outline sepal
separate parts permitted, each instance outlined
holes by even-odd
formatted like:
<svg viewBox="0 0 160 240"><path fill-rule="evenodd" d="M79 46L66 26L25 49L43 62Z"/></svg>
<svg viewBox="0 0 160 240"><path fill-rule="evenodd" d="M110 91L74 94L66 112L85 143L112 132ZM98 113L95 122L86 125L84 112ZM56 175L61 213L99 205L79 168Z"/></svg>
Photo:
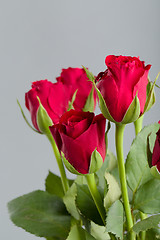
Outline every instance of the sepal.
<svg viewBox="0 0 160 240"><path fill-rule="evenodd" d="M53 123L47 112L41 103L40 99L37 96L37 98L39 102L39 107L37 111L37 123L38 127L42 133L46 134L46 135L50 134L49 127L50 126L54 125L53 124Z"/></svg>
<svg viewBox="0 0 160 240"><path fill-rule="evenodd" d="M90 174L94 173L100 169L103 163L103 160L99 152L95 149L92 153L91 158L90 165L89 169L88 174ZM61 152L61 155L64 163L67 169L72 173L78 175L85 175L81 173L76 170L73 165L71 165L67 159L66 160L65 156L63 152Z"/></svg>
<svg viewBox="0 0 160 240"><path fill-rule="evenodd" d="M90 94L89 94L84 107L83 110L85 112L89 112L87 111L91 112L94 112L95 105L94 96L94 86L93 86L90 92Z"/></svg>
<svg viewBox="0 0 160 240"><path fill-rule="evenodd" d="M27 119L21 106L17 98L17 104L18 104L21 111L23 117L28 126L34 131L40 134L42 134L42 133L38 131L34 128L33 128Z"/></svg>
<svg viewBox="0 0 160 240"><path fill-rule="evenodd" d="M95 149L92 153L91 158L89 170L89 174L90 174L94 173L100 169L103 163L103 160L99 152Z"/></svg>
<svg viewBox="0 0 160 240"><path fill-rule="evenodd" d="M105 101L99 90L96 86L95 84L95 88L97 92L99 100L99 106L102 113L105 118L112 122L116 123L116 122L112 117L110 114L105 102Z"/></svg>
<svg viewBox="0 0 160 240"><path fill-rule="evenodd" d="M137 93L133 100L128 109L127 110L127 111L122 121L120 122L123 124L131 123L132 122L136 121L140 115L140 104L139 100L137 96Z"/></svg>
<svg viewBox="0 0 160 240"><path fill-rule="evenodd" d="M152 106L155 102L155 99L154 88L156 84L156 82L160 74L160 72L159 72L153 84L150 82L148 83L147 88L147 97L144 109L144 112L148 111Z"/></svg>
<svg viewBox="0 0 160 240"><path fill-rule="evenodd" d="M92 72L91 72L86 68L83 66L82 66L86 73L89 80L94 83L95 82L95 78Z"/></svg>
<svg viewBox="0 0 160 240"><path fill-rule="evenodd" d="M83 67L87 75L88 79L92 82L97 93L98 94L99 102L100 109L105 118L109 120L110 121L115 122L113 118L111 116L107 107L104 99L99 90L96 86L95 82L95 78L93 74L87 69L84 67Z"/></svg>
<svg viewBox="0 0 160 240"><path fill-rule="evenodd" d="M77 171L69 162L65 157L64 153L62 151L61 154L63 161L65 165L68 170L69 171L74 174L79 175L83 175Z"/></svg>
<svg viewBox="0 0 160 240"><path fill-rule="evenodd" d="M152 83L150 82L148 82L147 89L147 94L146 101L144 109L144 112L148 111L153 105L155 102L155 98L154 87Z"/></svg>
<svg viewBox="0 0 160 240"><path fill-rule="evenodd" d="M72 97L71 101L69 101L69 103L67 111L71 111L69 110L74 109L73 104L76 98L76 96L78 89L74 92L74 93Z"/></svg>

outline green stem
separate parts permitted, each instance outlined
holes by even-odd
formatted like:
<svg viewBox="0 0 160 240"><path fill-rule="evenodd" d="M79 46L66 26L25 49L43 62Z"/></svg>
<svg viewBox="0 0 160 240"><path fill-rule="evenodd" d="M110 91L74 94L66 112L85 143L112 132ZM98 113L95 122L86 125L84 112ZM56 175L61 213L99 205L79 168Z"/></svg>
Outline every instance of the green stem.
<svg viewBox="0 0 160 240"><path fill-rule="evenodd" d="M145 240L146 238L146 233L147 232L143 231L141 233L140 232L141 240ZM147 214L145 214L141 212L140 213L141 220L143 220L147 218Z"/></svg>
<svg viewBox="0 0 160 240"><path fill-rule="evenodd" d="M90 192L97 208L100 215L105 226L105 211L104 209L102 200L99 192L96 185L94 173L85 175L86 177L86 178Z"/></svg>
<svg viewBox="0 0 160 240"><path fill-rule="evenodd" d="M143 114L141 117L134 122L135 130L135 131L136 137L138 133L142 130L143 120ZM142 231L141 234L141 240L145 240L146 236L146 232L144 231ZM145 219L146 217L147 219L147 214L145 214L141 212L140 213L141 220Z"/></svg>
<svg viewBox="0 0 160 240"><path fill-rule="evenodd" d="M135 238L135 236L132 230L133 225L133 221L132 217L131 210L129 202L129 198L128 195L126 178L125 169L124 159L123 152L123 138L125 125L124 124L120 125L121 124L116 124L116 137L115 135L116 141L116 146L117 158L118 162L119 174L121 185L122 196L124 204L124 206L126 217L128 230L130 233L130 240L134 240Z"/></svg>
<svg viewBox="0 0 160 240"><path fill-rule="evenodd" d="M62 186L63 186L64 193L66 193L69 188L69 185L68 180L66 176L66 174L62 160L62 159L56 144L51 134L47 134L47 138L48 138L50 142L56 158L60 173L61 177Z"/></svg>

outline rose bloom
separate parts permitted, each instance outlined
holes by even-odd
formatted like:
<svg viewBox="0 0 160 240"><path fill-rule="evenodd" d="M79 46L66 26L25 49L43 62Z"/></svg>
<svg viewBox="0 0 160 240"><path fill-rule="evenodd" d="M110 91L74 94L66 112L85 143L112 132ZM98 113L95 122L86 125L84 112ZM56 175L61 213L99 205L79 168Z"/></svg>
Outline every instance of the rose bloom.
<svg viewBox="0 0 160 240"><path fill-rule="evenodd" d="M63 115L60 119L59 124L53 125L50 130L60 152L63 152L64 156L68 161L78 172L83 174L87 174L89 170L92 152L96 149L99 152L104 162L106 150L105 141L105 126L106 120L102 114L95 116L94 113L87 112L83 112L72 110L70 110Z"/></svg>
<svg viewBox="0 0 160 240"><path fill-rule="evenodd" d="M80 110L84 107L89 94L92 88L92 83L88 81L87 75L83 69L77 68L69 68L67 69L63 69L60 77L57 78L57 82L53 83L47 80L36 81L32 83L32 89L25 94L25 104L28 110L30 111L31 115L32 122L35 128L40 132L37 122L37 111L39 107L39 102L36 96L38 96L43 106L54 124L58 123L60 118L67 110L69 106L69 101L71 101L74 94L77 89L77 93L73 106L76 110ZM94 90L94 102L96 106L96 95Z"/></svg>
<svg viewBox="0 0 160 240"><path fill-rule="evenodd" d="M157 167L157 168L160 173L160 128L159 131L158 130L157 135L153 151L152 160L152 165ZM160 120L159 123L160 125Z"/></svg>
<svg viewBox="0 0 160 240"><path fill-rule="evenodd" d="M146 100L146 89L148 82L148 73L151 65L145 66L144 62L139 60L140 59L136 57L124 56L118 56L110 55L106 57L105 62L107 66L107 71L99 73L96 79L97 83L97 86L101 93L105 101L107 107L112 118L117 122L121 122L123 119L130 105L137 94L139 100L140 106L140 114L143 113Z"/></svg>

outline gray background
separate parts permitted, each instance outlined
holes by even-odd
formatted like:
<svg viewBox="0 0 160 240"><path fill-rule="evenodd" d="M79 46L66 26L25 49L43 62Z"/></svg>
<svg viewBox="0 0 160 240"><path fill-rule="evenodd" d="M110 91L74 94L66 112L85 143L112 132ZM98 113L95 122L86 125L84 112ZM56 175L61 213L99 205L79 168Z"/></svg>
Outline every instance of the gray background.
<svg viewBox="0 0 160 240"><path fill-rule="evenodd" d="M160 19L159 14L160 4L159 0L131 1L83 0L79 1L73 0L64 1L60 0L29 0L25 1L21 0L5 1L0 0L0 62L1 92L0 97L1 109L0 119L1 125L0 140L1 144L0 153L0 172L0 238L4 240L14 239L19 240L34 240L39 238L27 233L23 230L14 226L9 219L6 206L7 201L36 189L44 189L44 180L47 175L49 169L58 174L58 169L53 156L51 148L46 138L31 131L24 122L16 102L16 97L20 101L29 119L29 114L24 105L24 93L30 89L30 85L32 81L48 78L51 81L55 81L55 77L59 75L62 68L87 66L95 74L105 69L104 59L108 54L139 56L141 60L145 60L146 64L151 63L150 78L154 80L160 68ZM144 124L154 122L160 120L159 107L160 91L156 88L157 101L156 105L145 116ZM125 155L128 150L134 135L132 123L126 128L125 135ZM114 152L114 126L109 135L109 146Z"/></svg>

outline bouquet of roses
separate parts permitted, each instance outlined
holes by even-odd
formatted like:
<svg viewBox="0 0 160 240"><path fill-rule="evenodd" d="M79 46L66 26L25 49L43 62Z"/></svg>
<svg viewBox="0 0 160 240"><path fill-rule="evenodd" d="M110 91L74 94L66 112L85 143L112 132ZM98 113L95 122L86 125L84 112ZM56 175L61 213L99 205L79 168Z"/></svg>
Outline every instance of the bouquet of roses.
<svg viewBox="0 0 160 240"><path fill-rule="evenodd" d="M149 81L148 74L151 65L146 65L136 57L117 56L111 55L106 57L107 70L99 73L96 77L86 68L73 68L63 69L55 84L46 80L33 82L31 90L25 94L25 104L31 115L33 127L29 124L19 103L22 114L26 122L35 132L46 135L53 149L60 173L60 177L50 171L45 181L45 191L38 190L17 198L8 203L10 217L14 224L37 236L50 240L117 240L121 239L132 240L151 240L160 239L160 231L159 227L160 217L160 122L145 126L142 130L142 124L144 113L151 108L155 101L154 89L158 75L154 82ZM135 137L125 161L123 154L123 136L125 125L134 122L135 130ZM107 149L109 139L107 137L111 124L115 124L115 142L117 157ZM75 179L71 180L66 177L66 169L75 175ZM98 102L102 114L95 116L94 111Z"/></svg>

